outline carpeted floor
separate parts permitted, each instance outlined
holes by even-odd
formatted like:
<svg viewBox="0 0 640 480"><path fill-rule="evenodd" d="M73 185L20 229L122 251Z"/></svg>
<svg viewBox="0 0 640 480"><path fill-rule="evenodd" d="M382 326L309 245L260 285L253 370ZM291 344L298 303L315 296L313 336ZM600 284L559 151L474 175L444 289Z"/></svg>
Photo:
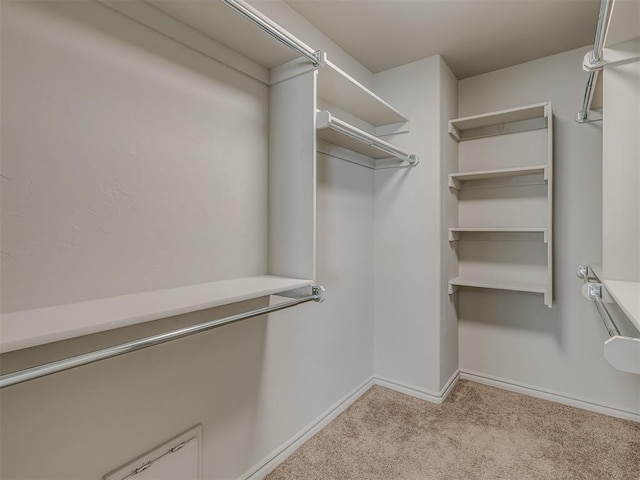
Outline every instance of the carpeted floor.
<svg viewBox="0 0 640 480"><path fill-rule="evenodd" d="M613 418L467 381L460 381L443 405L437 405L377 386L373 387L337 418L300 448L266 478L270 480L311 479L418 480L533 479L640 480L640 424Z"/></svg>

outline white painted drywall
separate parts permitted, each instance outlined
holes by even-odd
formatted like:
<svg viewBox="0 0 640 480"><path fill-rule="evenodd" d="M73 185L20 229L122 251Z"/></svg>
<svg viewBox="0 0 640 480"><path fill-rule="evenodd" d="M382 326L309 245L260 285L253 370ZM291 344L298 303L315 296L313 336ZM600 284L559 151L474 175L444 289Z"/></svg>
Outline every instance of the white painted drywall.
<svg viewBox="0 0 640 480"><path fill-rule="evenodd" d="M444 118L456 110L455 79L440 57L436 56L374 75L375 91L410 118L410 133L390 137L390 141L420 157L420 165L410 170L385 170L376 172L375 221L374 245L375 249L375 329L374 368L377 375L433 392L439 392L448 378L442 379L443 374L451 376L457 368L457 337L455 322L446 297L446 282L442 282L443 269L448 269L441 257L447 257L449 248L445 247L446 231L441 221L443 209L448 210L442 189L446 187L446 171L457 167L455 148L449 144ZM441 373L441 356L444 350L446 359Z"/></svg>
<svg viewBox="0 0 640 480"><path fill-rule="evenodd" d="M602 250L602 123L577 124L574 120L584 89L586 75L581 68L582 58L589 48L582 48L460 81L459 86L459 116L465 116L547 101L552 101L554 112L554 163L555 195L554 199L555 291L553 309L545 307L539 295L485 290L464 290L459 293L460 347L460 368L467 370L548 391L636 413L640 412L640 378L614 370L603 357L603 344L607 335L593 306L581 296L580 282L575 275L576 265L583 263L600 263Z"/></svg>
<svg viewBox="0 0 640 480"><path fill-rule="evenodd" d="M157 34L153 38L147 29L95 2L7 2L2 5L2 308L6 312L267 273L267 105L267 87Z"/></svg>
<svg viewBox="0 0 640 480"><path fill-rule="evenodd" d="M323 304L310 303L262 318L225 326L210 332L8 388L1 391L1 478L6 479L97 479L119 465L199 422L203 424L204 477L208 479L233 479L250 470L373 373L373 172L337 159L320 157L318 163L318 250L317 279L327 290L328 300ZM203 148L232 170L210 200L235 189L243 189L237 202L258 198L252 182L266 179L255 166L254 149L266 163L266 88L95 3L56 4L3 7L3 56L20 60L20 65L47 68L41 75L70 80L56 85L57 93L70 100L68 117L60 117L58 128L70 136L80 127L73 121L74 111L118 119L117 113L124 108L134 117L128 125L151 148L157 140L162 146L172 138L197 142L187 148ZM3 368L23 366L150 334L160 327L171 328L258 307L265 301L258 299L242 304L196 313L2 356ZM100 90L95 84L89 100L130 85L127 79L154 92L153 102L142 105L135 94L124 107L118 101L101 101L99 110L72 100L84 83L67 78L85 69L103 77ZM234 116L233 132L226 132L230 139L247 131L261 134L243 137L239 151L211 148L217 134L215 126ZM238 205L224 201L225 222L215 224L221 236L248 220L230 215ZM170 120L145 115L148 107L159 114L171 108L175 131L156 130L155 125ZM23 97L23 109L44 116L48 110L38 97ZM50 41L47 58L26 46L41 34ZM59 64L67 48L88 49L97 44L102 48ZM15 68L13 84L29 88L32 70ZM38 28L18 33L6 27L34 20ZM80 137L88 152L105 146L92 137ZM265 249L266 224L249 240ZM190 124L184 109L197 107L201 115ZM171 176L167 172L166 197L173 198ZM210 97L223 102L224 110L206 102ZM145 150L133 151L141 162L148 161ZM101 179L111 179L109 171L94 174ZM267 260L264 251L246 253ZM224 256L224 245L210 249ZM60 150L50 145L50 156L57 156ZM194 138L193 128L206 133ZM3 103L3 123L9 119ZM192 194L189 182L182 193ZM77 18L76 7L87 13ZM259 205L266 210L266 194ZM58 10L72 11L62 18ZM26 43L11 43L15 36ZM69 37L63 45L54 40ZM117 132L120 125L106 124ZM250 173L252 181L241 176Z"/></svg>

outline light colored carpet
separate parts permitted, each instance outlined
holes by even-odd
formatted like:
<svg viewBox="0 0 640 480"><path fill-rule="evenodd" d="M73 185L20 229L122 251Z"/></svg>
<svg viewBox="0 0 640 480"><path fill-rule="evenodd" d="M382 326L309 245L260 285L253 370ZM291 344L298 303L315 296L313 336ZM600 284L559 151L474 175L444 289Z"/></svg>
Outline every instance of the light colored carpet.
<svg viewBox="0 0 640 480"><path fill-rule="evenodd" d="M630 422L466 381L460 381L443 405L437 405L377 386L373 387L337 418L300 448L266 478L270 480L311 479L335 480L362 479L370 480L491 479L531 479L640 480L640 425Z"/></svg>

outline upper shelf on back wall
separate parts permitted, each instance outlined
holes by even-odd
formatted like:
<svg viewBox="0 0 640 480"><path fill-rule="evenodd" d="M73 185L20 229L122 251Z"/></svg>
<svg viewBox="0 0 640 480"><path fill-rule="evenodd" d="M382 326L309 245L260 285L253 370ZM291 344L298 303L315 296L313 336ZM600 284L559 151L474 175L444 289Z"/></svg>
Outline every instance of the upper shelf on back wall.
<svg viewBox="0 0 640 480"><path fill-rule="evenodd" d="M547 128L547 119L551 114L551 107L549 103L541 103L532 105L473 116L458 118L449 122L449 134L458 141L462 141L539 129Z"/></svg>

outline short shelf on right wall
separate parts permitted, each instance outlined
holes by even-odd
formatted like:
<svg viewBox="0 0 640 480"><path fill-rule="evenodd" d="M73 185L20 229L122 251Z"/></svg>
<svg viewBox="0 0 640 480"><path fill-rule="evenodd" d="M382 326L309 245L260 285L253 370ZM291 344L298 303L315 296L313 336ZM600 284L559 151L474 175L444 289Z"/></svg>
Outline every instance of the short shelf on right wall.
<svg viewBox="0 0 640 480"><path fill-rule="evenodd" d="M552 217L553 208L552 193L552 152L553 140L552 107L549 102L452 120L449 123L449 134L458 141L458 172L450 174L448 180L450 190L457 200L457 225L449 227L448 236L455 254L457 276L449 281L449 293L453 294L461 287L495 289L543 294L545 306L551 307L553 298Z"/></svg>

